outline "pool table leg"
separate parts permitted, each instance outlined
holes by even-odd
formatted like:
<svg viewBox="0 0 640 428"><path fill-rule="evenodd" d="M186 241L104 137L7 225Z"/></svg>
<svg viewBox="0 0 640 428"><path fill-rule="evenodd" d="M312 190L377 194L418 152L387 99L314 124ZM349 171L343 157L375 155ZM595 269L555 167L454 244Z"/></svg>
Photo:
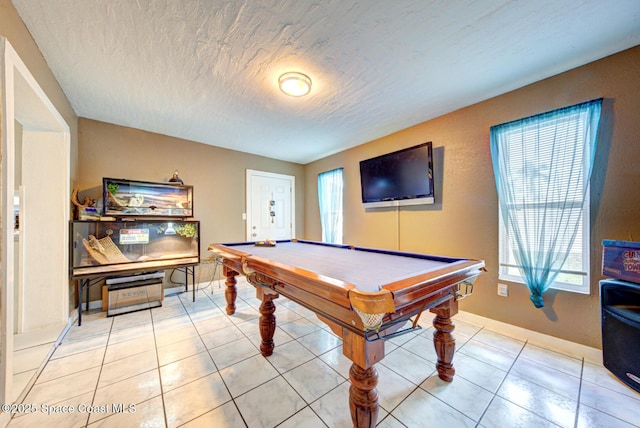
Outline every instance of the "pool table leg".
<svg viewBox="0 0 640 428"><path fill-rule="evenodd" d="M231 269L224 265L223 273L226 278L225 283L226 288L225 289L226 311L227 315L233 315L236 309L235 302L237 294L237 290L236 286L237 282L236 277L239 273Z"/></svg>
<svg viewBox="0 0 640 428"><path fill-rule="evenodd" d="M378 381L378 373L374 365L384 358L384 340L369 342L361 335L345 328L342 332L343 346L343 354L353 362L349 373L351 384L349 391L349 402L353 426L360 428L372 428L376 426L378 414L378 393L376 389Z"/></svg>
<svg viewBox="0 0 640 428"><path fill-rule="evenodd" d="M435 330L433 334L434 344L438 359L436 366L439 376L443 381L451 382L455 374L455 370L452 363L455 351L455 339L452 334L454 327L451 317L458 312L458 302L452 299L434 308L429 310L436 314L433 323Z"/></svg>
<svg viewBox="0 0 640 428"><path fill-rule="evenodd" d="M260 306L260 311L261 315L259 321L260 332L262 341L260 346L261 354L265 357L272 355L274 348L274 341L273 339L276 327L276 318L274 314L276 308L273 300L279 297L278 293L269 292L263 288L259 287L255 289L257 296L262 302Z"/></svg>
<svg viewBox="0 0 640 428"><path fill-rule="evenodd" d="M349 375L350 375L351 385L349 391L349 402L353 426L359 428L372 428L376 426L378 414L378 395L376 387L378 382L378 374L377 369L373 366L365 369L353 362Z"/></svg>

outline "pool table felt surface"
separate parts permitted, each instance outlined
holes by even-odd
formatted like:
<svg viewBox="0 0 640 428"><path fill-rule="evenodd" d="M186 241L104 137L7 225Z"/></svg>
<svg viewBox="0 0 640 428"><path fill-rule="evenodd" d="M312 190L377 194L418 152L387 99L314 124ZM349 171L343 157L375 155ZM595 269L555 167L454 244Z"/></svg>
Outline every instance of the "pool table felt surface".
<svg viewBox="0 0 640 428"><path fill-rule="evenodd" d="M359 290L369 292L375 292L380 290L382 286L437 270L451 264L439 258L435 260L430 259L387 254L299 242L278 242L275 247L261 247L250 244L234 245L229 243L228 247L255 256L298 268L354 285Z"/></svg>

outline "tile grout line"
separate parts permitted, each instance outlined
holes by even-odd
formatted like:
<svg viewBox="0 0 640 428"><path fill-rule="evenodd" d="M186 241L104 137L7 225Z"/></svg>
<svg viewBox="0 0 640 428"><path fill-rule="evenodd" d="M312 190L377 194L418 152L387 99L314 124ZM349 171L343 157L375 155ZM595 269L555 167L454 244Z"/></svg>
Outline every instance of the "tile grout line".
<svg viewBox="0 0 640 428"><path fill-rule="evenodd" d="M521 355L527 345L529 345L529 340L526 340L525 343L510 367L505 377L500 384L496 390L494 397L491 401L489 406L497 394L500 388L504 382L511 372L516 362L522 357L525 361L530 361L535 364L552 369L554 369L545 365L534 360L530 360L526 357ZM529 409L523 407L518 404L511 401L505 398L504 399L510 403L522 409L539 417L552 424L557 425L557 424L549 419L546 414L544 415L540 415L533 411ZM581 373L579 379L579 393L582 383L582 376L584 364L584 358L581 358ZM542 349L557 353L566 357L573 358L565 354L556 352L556 351L544 348L541 348ZM541 388L554 392L545 386L539 385L535 383L534 384ZM514 374L514 376L519 379L526 380ZM579 404L579 394L577 399L575 404ZM531 344L531 345L539 348L541 347L535 344ZM577 406L576 413L574 417L577 418ZM486 410L485 408L485 414L488 407L488 405Z"/></svg>
<svg viewBox="0 0 640 428"><path fill-rule="evenodd" d="M265 358L267 362L271 365L278 374L279 375L262 383L253 387L247 391L244 392L237 397L233 397L233 396L228 386L226 381L224 379L220 374L220 370L215 360L211 354L211 351L216 348L207 349L205 344L206 351L208 352L216 368L217 373L219 374L221 379L231 398L231 400L238 411L239 414L243 420L246 426L247 424L245 419L237 405L236 398L240 397L260 387L278 377L282 377L286 382L286 380L283 376L271 362L270 360ZM234 363L233 365L237 364L252 358L257 355L260 355L260 351L258 347L252 342L250 336L244 331L238 327L238 324L247 323L253 320L247 320L241 322L237 324L232 322L232 325L240 331L244 337L246 339L258 350L258 354L245 358ZM243 297L238 297L245 302L250 309L254 311L258 311L256 307L247 302ZM230 316L225 313L214 301L209 298L210 301L214 304L217 309L221 310L223 316L229 318ZM201 333L196 328L199 337L202 341ZM297 342L297 339L293 338L291 340ZM299 395L296 390L292 387L297 394ZM287 418L288 419L294 416L292 415ZM182 302L182 303L184 307L184 302ZM300 319L303 319L302 315ZM295 367L299 367L301 364ZM259 319L259 314L257 318ZM191 320L193 324L193 320L191 319ZM301 396L300 398L302 398L304 402L304 400ZM301 346L305 346L301 344ZM298 412L297 412L293 415L298 413Z"/></svg>
<svg viewBox="0 0 640 428"><path fill-rule="evenodd" d="M279 425L290 419L299 413L307 407L316 414L322 422L327 425L311 407L309 402L308 404L298 392L288 381L283 375L273 364L270 359L264 357L267 363L271 365L278 375L277 376L262 383L253 387L247 391L244 392L237 397L234 398L230 391L229 392L235 405L238 412L242 418L244 423L248 426L248 425L236 403L236 398L243 396L254 390L279 377L283 379L304 402L305 402L306 406L293 414L289 416L278 424ZM244 336L247 339L255 346L255 345L251 340L249 336L247 335L245 331L238 328L237 324L233 323L233 324ZM253 310L257 311L259 314L259 309L247 302L243 297L238 297L242 300ZM291 342L295 342L304 348L307 349L303 344L298 341L299 338L295 338L291 337L292 338ZM307 363L308 361L296 366L286 371L285 373L290 372L290 371ZM237 363L245 361L248 359L254 357L252 356L242 360ZM257 355L261 355L260 349L257 347L259 354ZM221 377L226 387L226 381ZM311 361L319 356L315 356L310 360ZM228 318L231 316L226 314L224 315ZM305 319L301 315L299 319ZM249 322L252 320L242 321L245 322ZM258 314L258 321L260 317ZM307 334L314 334L312 332ZM259 329L259 323L258 325L258 331ZM286 331L285 334L289 334ZM287 310L292 310L290 309L287 308ZM276 318L277 320L277 315ZM303 337L305 336L300 336ZM260 339L261 341L261 336Z"/></svg>
<svg viewBox="0 0 640 428"><path fill-rule="evenodd" d="M160 395L162 403L163 415L165 427L169 427L166 408L163 383L162 382L162 375L159 358L158 351L158 346L156 336L156 331L155 320L153 314L153 310L149 308L150 312L151 324L154 344L154 348L156 356L158 377L159 381Z"/></svg>
<svg viewBox="0 0 640 428"><path fill-rule="evenodd" d="M211 359L216 369L216 371L229 395L230 401L221 404L217 407L206 412L202 415L196 417L189 422L193 421L214 410L219 408L227 403L232 402L240 417L245 426L248 426L247 422L245 419L245 417L240 410L232 393L224 378L220 373L220 369L217 364L211 353L212 349L209 349L206 344L202 338L202 335L195 325L191 317L191 313L188 314L193 326L198 334L198 338L200 339L204 346L207 353ZM223 316L229 317L224 310L221 309L207 294L203 292L206 298L213 303L214 307L222 312ZM198 291L200 291L196 289L196 296ZM183 305L184 307L184 302L180 301ZM241 333L245 333L241 331Z"/></svg>
<svg viewBox="0 0 640 428"><path fill-rule="evenodd" d="M582 389L583 380L584 372L584 364L585 362L583 357L581 363L580 379L578 389L578 391L576 407L574 419L574 428L578 428L579 418L581 393Z"/></svg>
<svg viewBox="0 0 640 428"><path fill-rule="evenodd" d="M102 359L98 376L96 380L96 385L93 391L92 399L91 403L94 404L98 389L99 389L100 380L105 363L106 356L112 331L113 331L113 325L114 323L112 318L111 324L107 338L107 342L105 345L104 353L103 354ZM88 412L86 421L85 426L86 428L89 424L91 413L92 412ZM100 419L105 419L104 417Z"/></svg>
<svg viewBox="0 0 640 428"><path fill-rule="evenodd" d="M344 377L332 367L320 359L320 355L323 355L335 349L333 348L319 355L317 355L310 349L302 343L299 339L316 333L323 328L320 328L301 336L297 337L291 336L292 340L286 343L295 342L314 355L310 360L303 362L291 368L284 372L280 372L273 364L269 358L264 357L267 362L271 365L278 374L275 378L270 379L254 387L238 396L239 397L244 395L254 390L279 377L283 379L302 400L306 404L303 408L288 417L276 425L278 426L284 423L298 414L308 407L319 419L326 427L326 423L324 420L311 406L311 404L319 400L332 391L333 391L349 380L350 379L346 379L338 385L331 389L320 397L310 402L306 401L288 380L284 377L284 373L288 373L316 359L320 360L323 364L327 364L328 367L344 379ZM298 314L301 317L289 322L306 319L303 315L288 307L283 303L281 307ZM259 309L247 302L243 297L238 297L242 300L253 310L259 312ZM240 330L247 339L250 339L244 330ZM241 415L244 422L244 416L240 413L240 409L238 407L238 411ZM289 335L290 334L283 330L285 334ZM287 299L288 303L293 301ZM237 324L233 324L237 329ZM235 398L232 398L235 404ZM230 317L230 316L225 314L225 316ZM283 323L287 324L288 322Z"/></svg>
<svg viewBox="0 0 640 428"><path fill-rule="evenodd" d="M525 340L523 345L516 357L511 364L504 377L498 385L495 390L491 399L486 407L482 413L476 424L476 427L479 427L482 420L486 414L486 413L495 399L498 395L498 392L504 383L506 379L509 375L515 364L525 348L529 341ZM481 327L483 328L477 332L473 337L474 337L481 331L485 329L485 327ZM523 408L514 403L513 404L521 408ZM547 420L546 418L543 419Z"/></svg>

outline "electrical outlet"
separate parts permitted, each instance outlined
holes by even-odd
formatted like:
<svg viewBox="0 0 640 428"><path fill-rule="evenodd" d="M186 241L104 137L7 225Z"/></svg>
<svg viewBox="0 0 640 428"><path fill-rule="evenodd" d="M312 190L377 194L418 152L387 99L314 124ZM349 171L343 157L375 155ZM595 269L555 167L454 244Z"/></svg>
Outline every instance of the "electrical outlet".
<svg viewBox="0 0 640 428"><path fill-rule="evenodd" d="M507 297L508 297L508 285L506 284L498 284L497 294L500 296Z"/></svg>

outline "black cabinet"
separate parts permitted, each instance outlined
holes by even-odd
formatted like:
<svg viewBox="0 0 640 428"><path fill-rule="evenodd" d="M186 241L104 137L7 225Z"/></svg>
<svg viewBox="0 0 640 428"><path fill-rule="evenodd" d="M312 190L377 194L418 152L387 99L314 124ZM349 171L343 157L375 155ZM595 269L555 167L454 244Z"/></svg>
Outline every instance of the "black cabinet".
<svg viewBox="0 0 640 428"><path fill-rule="evenodd" d="M602 329L603 360L604 366L626 384L640 393L640 284L610 279L600 282Z"/></svg>

